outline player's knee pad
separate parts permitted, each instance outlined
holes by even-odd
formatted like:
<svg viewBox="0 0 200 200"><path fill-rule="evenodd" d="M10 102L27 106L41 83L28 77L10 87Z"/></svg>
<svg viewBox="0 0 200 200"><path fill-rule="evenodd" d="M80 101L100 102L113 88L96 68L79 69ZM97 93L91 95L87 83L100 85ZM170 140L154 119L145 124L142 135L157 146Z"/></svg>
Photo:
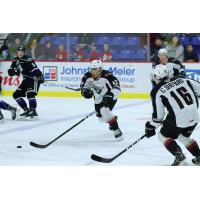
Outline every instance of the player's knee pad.
<svg viewBox="0 0 200 200"><path fill-rule="evenodd" d="M35 92L28 91L27 93L27 97L28 99L35 98L36 95Z"/></svg>
<svg viewBox="0 0 200 200"><path fill-rule="evenodd" d="M102 116L102 117L104 120L106 122L110 120L115 117L111 112L111 110L107 107L102 107L100 110L100 112Z"/></svg>
<svg viewBox="0 0 200 200"><path fill-rule="evenodd" d="M13 98L16 99L20 97L24 97L25 96L24 93L20 90L16 90L13 94Z"/></svg>
<svg viewBox="0 0 200 200"><path fill-rule="evenodd" d="M180 134L177 139L183 144L186 146L190 145L193 141L191 138L183 136L184 135Z"/></svg>

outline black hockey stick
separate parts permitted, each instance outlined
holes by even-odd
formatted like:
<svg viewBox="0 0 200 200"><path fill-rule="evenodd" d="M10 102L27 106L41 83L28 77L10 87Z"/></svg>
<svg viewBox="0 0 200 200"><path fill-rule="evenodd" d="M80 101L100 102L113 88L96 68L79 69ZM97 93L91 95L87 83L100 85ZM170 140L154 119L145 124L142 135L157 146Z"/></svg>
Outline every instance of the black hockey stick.
<svg viewBox="0 0 200 200"><path fill-rule="evenodd" d="M94 154L91 155L91 159L98 162L109 163L110 163L124 153L129 149L136 144L141 140L146 137L146 134L142 136L133 143L126 148L124 149L119 153L113 157L111 158L104 158Z"/></svg>
<svg viewBox="0 0 200 200"><path fill-rule="evenodd" d="M33 142L30 142L30 145L37 148L45 148L47 147L54 142L64 135L68 132L70 131L78 125L84 121L96 112L94 111L92 112L78 122L64 132L54 139L48 143L43 145L42 144L38 144Z"/></svg>
<svg viewBox="0 0 200 200"><path fill-rule="evenodd" d="M80 91L82 89L80 88L73 88L65 86L65 88L66 88L70 90L76 91Z"/></svg>

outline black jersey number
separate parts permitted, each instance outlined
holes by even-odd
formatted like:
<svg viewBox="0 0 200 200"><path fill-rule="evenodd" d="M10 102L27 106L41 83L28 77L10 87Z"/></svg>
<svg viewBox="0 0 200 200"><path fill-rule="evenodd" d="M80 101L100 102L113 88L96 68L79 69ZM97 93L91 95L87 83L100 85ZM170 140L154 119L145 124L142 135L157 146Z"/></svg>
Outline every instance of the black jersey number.
<svg viewBox="0 0 200 200"><path fill-rule="evenodd" d="M189 105L193 104L193 100L191 96L186 89L187 88L181 87L175 90L178 92L179 96L180 95L187 105ZM183 103L182 103L181 99L178 99L180 98L176 95L174 91L171 91L170 93L171 95L176 101L180 108L181 109L185 108L184 107Z"/></svg>

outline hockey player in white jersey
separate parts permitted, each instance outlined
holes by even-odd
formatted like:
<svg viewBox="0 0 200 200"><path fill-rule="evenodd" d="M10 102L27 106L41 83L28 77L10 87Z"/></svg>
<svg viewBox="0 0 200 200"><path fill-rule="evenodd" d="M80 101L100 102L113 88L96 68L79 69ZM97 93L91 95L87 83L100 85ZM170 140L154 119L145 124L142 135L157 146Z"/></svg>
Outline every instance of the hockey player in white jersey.
<svg viewBox="0 0 200 200"><path fill-rule="evenodd" d="M120 84L117 78L110 72L106 70L103 70L103 63L99 60L93 60L90 65L89 70L89 72L85 73L82 79L81 86L80 84L81 92L81 93L83 97L88 99L93 97L94 95L94 100L96 115L100 122L104 122L108 123L110 128L114 133L115 138L119 141L123 139L122 137L122 133L118 125L117 118L116 116L111 113L113 112L111 112L114 107L116 103L121 90L120 88Z"/></svg>
<svg viewBox="0 0 200 200"><path fill-rule="evenodd" d="M159 135L159 139L170 153L176 157L172 165L173 166L181 165L185 164L186 157L182 152L181 147L176 143L176 139L183 143L187 149L194 157L191 161L195 164L200 165L200 150L198 145L196 141L189 137L192 133L200 119L198 108L199 103L197 97L200 96L200 83L190 79L176 77L169 79L169 74L168 68L164 65L158 65L152 70L151 79L157 84L152 90L150 94L151 96L153 109L152 120L146 122L145 129L145 133L148 138L156 134L155 129L161 125L162 125L158 135ZM165 113L165 107L168 111L168 113Z"/></svg>

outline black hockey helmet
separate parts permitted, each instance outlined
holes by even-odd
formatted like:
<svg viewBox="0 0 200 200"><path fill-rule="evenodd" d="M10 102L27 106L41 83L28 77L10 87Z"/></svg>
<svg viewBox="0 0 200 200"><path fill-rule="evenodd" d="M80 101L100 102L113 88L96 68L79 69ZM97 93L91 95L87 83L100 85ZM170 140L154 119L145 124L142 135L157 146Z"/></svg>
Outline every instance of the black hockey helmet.
<svg viewBox="0 0 200 200"><path fill-rule="evenodd" d="M17 49L17 51L24 51L25 53L25 49L26 50L24 46L19 46Z"/></svg>

